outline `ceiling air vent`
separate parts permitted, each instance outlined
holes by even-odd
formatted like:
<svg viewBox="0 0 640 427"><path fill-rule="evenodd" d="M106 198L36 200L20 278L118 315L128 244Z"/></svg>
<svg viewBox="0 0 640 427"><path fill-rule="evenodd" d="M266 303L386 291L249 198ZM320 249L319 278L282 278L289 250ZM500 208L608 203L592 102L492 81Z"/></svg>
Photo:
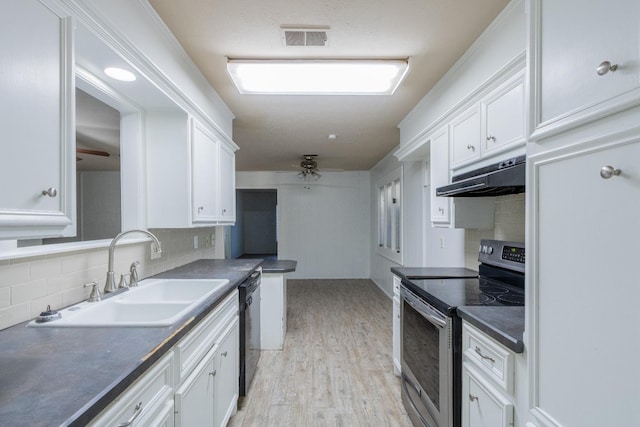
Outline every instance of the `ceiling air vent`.
<svg viewBox="0 0 640 427"><path fill-rule="evenodd" d="M290 47L291 46L309 46L324 47L328 46L327 28L318 29L286 28L282 28L282 38L284 46Z"/></svg>

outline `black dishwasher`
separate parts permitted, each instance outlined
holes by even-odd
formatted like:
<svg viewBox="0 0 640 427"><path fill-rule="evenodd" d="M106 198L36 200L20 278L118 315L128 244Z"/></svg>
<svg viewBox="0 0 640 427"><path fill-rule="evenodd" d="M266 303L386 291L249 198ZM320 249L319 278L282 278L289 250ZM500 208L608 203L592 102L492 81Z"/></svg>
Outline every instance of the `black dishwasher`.
<svg viewBox="0 0 640 427"><path fill-rule="evenodd" d="M255 373L260 355L260 295L261 271L255 271L239 286L240 328L240 344L239 395L245 397Z"/></svg>

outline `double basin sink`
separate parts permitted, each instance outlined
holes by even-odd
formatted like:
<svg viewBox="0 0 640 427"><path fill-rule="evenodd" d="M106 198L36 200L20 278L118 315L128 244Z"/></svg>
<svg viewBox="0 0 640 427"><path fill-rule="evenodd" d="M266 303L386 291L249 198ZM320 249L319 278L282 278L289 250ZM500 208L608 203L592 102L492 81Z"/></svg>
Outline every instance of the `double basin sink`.
<svg viewBox="0 0 640 427"><path fill-rule="evenodd" d="M28 327L163 327L173 325L192 309L216 292L226 286L230 282L225 279L188 280L184 279L146 279L139 282L139 286L98 302L83 302L59 311L61 317L54 320L39 323L35 320L29 323Z"/></svg>

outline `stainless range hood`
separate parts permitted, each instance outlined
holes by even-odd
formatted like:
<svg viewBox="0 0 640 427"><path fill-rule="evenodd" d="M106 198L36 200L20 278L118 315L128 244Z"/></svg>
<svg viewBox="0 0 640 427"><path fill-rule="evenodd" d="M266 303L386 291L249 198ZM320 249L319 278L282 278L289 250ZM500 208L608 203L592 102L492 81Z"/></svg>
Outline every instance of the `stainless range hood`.
<svg viewBox="0 0 640 427"><path fill-rule="evenodd" d="M525 192L525 178L526 156L519 156L463 174L452 177L452 184L445 186L436 189L436 196L451 197L491 197L512 194L516 194Z"/></svg>

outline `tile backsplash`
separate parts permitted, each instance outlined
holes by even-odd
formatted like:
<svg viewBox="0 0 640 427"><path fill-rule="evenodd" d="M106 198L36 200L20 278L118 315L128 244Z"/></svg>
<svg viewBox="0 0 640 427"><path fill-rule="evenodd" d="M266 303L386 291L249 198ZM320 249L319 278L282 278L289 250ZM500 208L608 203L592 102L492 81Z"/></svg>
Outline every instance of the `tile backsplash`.
<svg viewBox="0 0 640 427"><path fill-rule="evenodd" d="M493 239L525 242L525 193L519 194L496 197L495 214L495 222L493 230L477 230L467 229L465 232L465 267L472 269L477 270L478 266L478 249L481 239Z"/></svg>
<svg viewBox="0 0 640 427"><path fill-rule="evenodd" d="M83 288L83 284L96 280L103 286L108 266L108 247L102 248L12 259L0 261L0 330L35 317L49 305L53 308L57 309L83 301L89 296L90 288ZM216 254L215 241L209 241L217 229L213 227L193 229L160 229L150 230L160 239L162 246L162 255L160 259L150 260L150 242L120 245L116 248L114 256L114 269L117 283L121 274L129 271L130 264L135 261L140 261L141 265L139 272L140 278L148 277L190 262L198 259L211 258L222 258L222 254ZM194 250L194 236L198 237L198 248Z"/></svg>

